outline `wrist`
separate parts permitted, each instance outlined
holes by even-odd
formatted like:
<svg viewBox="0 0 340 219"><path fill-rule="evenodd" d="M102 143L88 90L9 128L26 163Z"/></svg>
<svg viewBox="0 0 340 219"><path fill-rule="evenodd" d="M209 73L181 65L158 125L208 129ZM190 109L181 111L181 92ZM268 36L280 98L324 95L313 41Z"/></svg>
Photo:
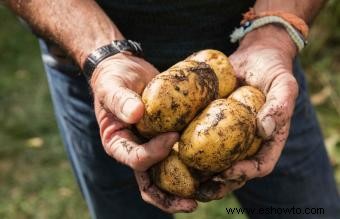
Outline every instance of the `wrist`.
<svg viewBox="0 0 340 219"><path fill-rule="evenodd" d="M258 46L266 48L274 48L279 50L293 59L296 55L298 51L296 46L294 42L291 38L286 30L282 26L273 24L269 24L254 30L245 35L243 39L240 42L239 49L247 48L251 46Z"/></svg>
<svg viewBox="0 0 340 219"><path fill-rule="evenodd" d="M143 52L140 43L130 40L115 40L111 42L110 43L98 48L94 51L88 55L88 56L84 62L83 66L83 74L89 79L90 79L92 74L97 67L102 61L111 56L113 56L119 53L123 53L129 55L133 55L138 57L142 57L143 56Z"/></svg>
<svg viewBox="0 0 340 219"><path fill-rule="evenodd" d="M82 47L74 50L74 58L75 56L77 62L82 69L87 58L92 52L101 47L109 44L114 40L121 40L125 39L118 29L113 26L111 30L109 30L102 34L98 34L96 37L92 37L88 38L89 39L84 38L82 43Z"/></svg>

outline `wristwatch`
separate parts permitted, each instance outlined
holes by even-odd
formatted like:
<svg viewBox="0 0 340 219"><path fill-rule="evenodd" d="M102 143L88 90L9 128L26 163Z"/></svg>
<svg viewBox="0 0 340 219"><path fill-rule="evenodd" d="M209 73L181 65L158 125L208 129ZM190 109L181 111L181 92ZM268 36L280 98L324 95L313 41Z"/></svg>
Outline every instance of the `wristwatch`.
<svg viewBox="0 0 340 219"><path fill-rule="evenodd" d="M107 58L108 57L112 56L118 53L127 51L132 53L132 55L136 56L141 57L143 56L143 52L140 43L130 40L115 40L110 43L111 44L105 45L97 49L88 56L84 63L83 68L83 73L88 80L90 79L93 73L93 72L100 62Z"/></svg>

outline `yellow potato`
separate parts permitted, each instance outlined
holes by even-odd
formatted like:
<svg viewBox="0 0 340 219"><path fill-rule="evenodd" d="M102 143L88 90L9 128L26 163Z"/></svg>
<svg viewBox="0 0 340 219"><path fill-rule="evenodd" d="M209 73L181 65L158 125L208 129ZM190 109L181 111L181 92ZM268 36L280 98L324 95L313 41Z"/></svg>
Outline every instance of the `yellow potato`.
<svg viewBox="0 0 340 219"><path fill-rule="evenodd" d="M249 107L253 113L255 117L265 102L265 97L263 93L261 91L254 87L250 86L242 86L232 93L229 97L230 98L240 102L241 103ZM261 138L257 136L256 135L253 141L250 145L246 152L247 153L242 154L242 156L237 160L242 160L246 158L250 157L256 154L260 147L262 142Z"/></svg>
<svg viewBox="0 0 340 219"><path fill-rule="evenodd" d="M237 160L245 160L243 159L251 157L256 154L260 148L262 141L261 137L255 136L253 141L248 148Z"/></svg>
<svg viewBox="0 0 340 219"><path fill-rule="evenodd" d="M187 198L193 198L196 190L197 190L199 183L197 179L192 175L189 169L178 157L178 154L174 149L169 156L164 160L160 162L151 168L153 180L156 185L163 190L175 195Z"/></svg>
<svg viewBox="0 0 340 219"><path fill-rule="evenodd" d="M233 68L230 63L226 55L219 51L211 49L206 49L193 54L186 59L188 60L192 60L202 62L204 62L210 66L214 71L217 76L219 83L219 98L228 96L231 92L235 90L237 83L236 77Z"/></svg>
<svg viewBox="0 0 340 219"><path fill-rule="evenodd" d="M251 157L256 154L260 147L262 142L262 139L259 137L255 136L253 143L252 143L246 152L246 157Z"/></svg>
<svg viewBox="0 0 340 219"><path fill-rule="evenodd" d="M202 109L213 100L217 98L218 92L218 81L216 75L213 71L207 64L200 62L186 60L176 64L166 71L156 76L146 87L142 95L142 99L145 105L145 110L143 118L141 120L136 126L139 132L146 137L150 137L160 133L172 131L182 131L195 116Z"/></svg>
<svg viewBox="0 0 340 219"><path fill-rule="evenodd" d="M254 137L256 124L255 117L251 111L250 108L239 102L229 98L227 99L219 99L212 102L207 107L199 116L194 119L184 131L179 142L179 158L187 165L198 170L210 172L219 172L231 166L233 162L237 160L248 148Z"/></svg>
<svg viewBox="0 0 340 219"><path fill-rule="evenodd" d="M243 104L251 108L252 111L256 116L258 112L263 105L265 101L265 97L263 93L261 91L254 87L250 86L243 86L241 87L240 87L229 96L229 98L231 98L242 103Z"/></svg>

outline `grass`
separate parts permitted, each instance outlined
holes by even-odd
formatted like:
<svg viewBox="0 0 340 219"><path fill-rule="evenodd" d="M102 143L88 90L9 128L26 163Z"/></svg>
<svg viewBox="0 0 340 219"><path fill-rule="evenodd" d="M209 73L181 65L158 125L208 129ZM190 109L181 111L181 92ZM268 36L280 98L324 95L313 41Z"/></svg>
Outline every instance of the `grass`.
<svg viewBox="0 0 340 219"><path fill-rule="evenodd" d="M55 122L46 80L44 75L39 52L37 40L17 22L16 18L6 10L0 6L0 125L0 218L14 218L18 219L35 218L89 218L85 204L76 185L59 136ZM317 20L311 34L311 45L304 50L303 63L307 72L310 89L325 136L328 150L336 171L335 172L338 184L340 184L340 114L337 108L340 104L340 28L340 3L334 0L329 2L327 6ZM238 206L237 200L232 197L228 197L223 200L206 204L201 204L197 212L190 214L178 214L176 219L184 219L195 218L199 219L216 218L226 218L225 208ZM243 219L247 217L240 215L227 215L232 219Z"/></svg>
<svg viewBox="0 0 340 219"><path fill-rule="evenodd" d="M0 186L0 218L42 218L88 218L87 210L78 190L57 131L45 76L44 77L37 41L33 36L18 23L14 16L1 7L0 9L0 106Z"/></svg>

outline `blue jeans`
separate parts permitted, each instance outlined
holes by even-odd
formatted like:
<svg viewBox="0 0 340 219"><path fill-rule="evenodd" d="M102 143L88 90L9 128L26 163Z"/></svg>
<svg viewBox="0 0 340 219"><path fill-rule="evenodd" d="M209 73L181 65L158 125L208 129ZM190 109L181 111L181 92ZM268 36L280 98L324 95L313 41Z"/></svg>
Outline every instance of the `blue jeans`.
<svg viewBox="0 0 340 219"><path fill-rule="evenodd" d="M66 60L57 59L49 54L45 43L41 42L44 64L48 79L58 125L75 175L83 195L88 205L92 218L104 219L108 218L127 219L137 218L144 219L170 218L173 217L144 202L141 198L131 169L118 163L104 152L100 138L89 89L87 82L82 75L70 76L69 72L78 72L77 68ZM340 218L340 201L329 160L326 153L321 132L313 109L309 101L304 75L297 60L294 65L294 73L300 88L291 126L289 137L281 157L273 172L268 176L249 181L244 187L234 192L243 207L250 208L302 208L322 208L326 211L324 215L284 215L262 214L248 215L253 219L280 218L333 219Z"/></svg>

